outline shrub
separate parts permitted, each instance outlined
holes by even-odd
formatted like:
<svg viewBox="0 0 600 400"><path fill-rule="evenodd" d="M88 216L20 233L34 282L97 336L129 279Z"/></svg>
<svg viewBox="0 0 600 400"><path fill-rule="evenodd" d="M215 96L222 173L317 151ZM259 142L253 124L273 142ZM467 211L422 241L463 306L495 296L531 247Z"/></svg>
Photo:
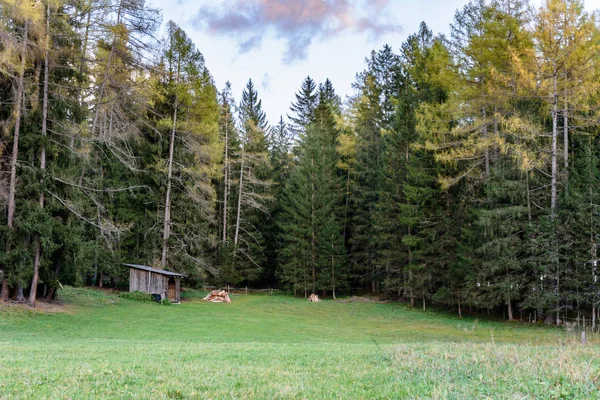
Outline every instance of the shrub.
<svg viewBox="0 0 600 400"><path fill-rule="evenodd" d="M168 298L164 298L160 303L163 305L168 305L168 306L172 305L172 304Z"/></svg>
<svg viewBox="0 0 600 400"><path fill-rule="evenodd" d="M148 302L152 301L152 298L150 294L141 292L139 291L136 291L132 292L122 292L118 294L118 297L125 299L137 301Z"/></svg>

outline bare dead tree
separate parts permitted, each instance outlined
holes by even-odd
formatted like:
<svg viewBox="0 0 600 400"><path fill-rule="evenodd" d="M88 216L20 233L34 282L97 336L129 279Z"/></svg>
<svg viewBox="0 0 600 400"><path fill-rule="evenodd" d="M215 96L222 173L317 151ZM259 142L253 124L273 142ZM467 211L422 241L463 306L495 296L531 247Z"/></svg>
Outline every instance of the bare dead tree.
<svg viewBox="0 0 600 400"><path fill-rule="evenodd" d="M45 41L44 54L44 75L42 109L42 120L41 134L44 139L47 133L48 99L49 71L49 49L50 43L49 38L50 32L50 6L48 2L46 8ZM41 260L41 253L42 253L40 236L36 235L34 242L35 251L34 258L34 268L29 298L29 302L32 307L35 307L37 292L37 288L39 277L39 271ZM46 169L46 151L45 146L43 143L40 154L40 168L42 172ZM39 199L39 204L42 209L44 208L44 193L41 189Z"/></svg>

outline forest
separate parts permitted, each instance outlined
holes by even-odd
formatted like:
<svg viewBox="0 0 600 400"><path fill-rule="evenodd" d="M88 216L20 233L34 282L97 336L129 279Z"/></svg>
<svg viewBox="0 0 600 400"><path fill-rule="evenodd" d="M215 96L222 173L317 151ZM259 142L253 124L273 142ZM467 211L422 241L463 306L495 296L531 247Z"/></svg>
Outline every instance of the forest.
<svg viewBox="0 0 600 400"><path fill-rule="evenodd" d="M595 14L586 11L582 0L546 0L538 10L526 0L474 0L456 12L448 36L436 34L424 23L402 43L393 43L366 55L364 69L356 74L352 95L342 100L334 88L335 76L318 83L308 76L300 85L286 116L266 116L257 87L250 79L238 98L230 84L218 89L200 50L175 22L162 23L160 11L139 0L0 0L0 201L3 209L0 227L0 301L35 302L52 298L63 285L119 286L127 283L126 263L136 263L189 274L188 285L276 287L300 297L315 293L334 298L362 291L409 303L414 307L443 307L458 313L477 312L555 323L583 317L596 323L600 301L595 258L600 229L600 28Z"/></svg>

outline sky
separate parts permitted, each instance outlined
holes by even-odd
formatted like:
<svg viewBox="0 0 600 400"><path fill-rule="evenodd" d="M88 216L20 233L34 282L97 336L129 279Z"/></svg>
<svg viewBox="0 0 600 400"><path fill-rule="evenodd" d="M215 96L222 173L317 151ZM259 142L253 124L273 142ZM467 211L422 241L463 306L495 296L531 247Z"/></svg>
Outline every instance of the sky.
<svg viewBox="0 0 600 400"><path fill-rule="evenodd" d="M205 57L206 64L220 91L228 80L232 85L233 94L238 102L248 79L253 79L269 121L273 125L288 113L303 80L308 76L321 83L330 78L338 94L344 99L353 93L352 84L357 73L365 68L364 60L372 50L378 50L388 43L396 52L408 36L417 31L420 23L424 20L433 32L447 34L456 10L463 8L468 0L148 0L151 6L162 9L164 23L171 20L183 28ZM585 0L586 8L591 11L600 8L600 0ZM531 0L532 5L538 7L544 0Z"/></svg>

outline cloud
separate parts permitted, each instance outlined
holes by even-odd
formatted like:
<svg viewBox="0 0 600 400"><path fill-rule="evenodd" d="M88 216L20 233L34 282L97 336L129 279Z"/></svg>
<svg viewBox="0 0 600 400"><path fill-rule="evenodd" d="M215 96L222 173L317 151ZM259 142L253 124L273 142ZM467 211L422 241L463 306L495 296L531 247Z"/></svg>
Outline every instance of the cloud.
<svg viewBox="0 0 600 400"><path fill-rule="evenodd" d="M202 6L193 20L194 26L215 35L232 37L238 39L240 53L245 53L261 46L263 37L271 35L286 42L286 51L283 57L284 62L289 63L306 58L309 48L314 41L323 41L335 35L346 33L356 33L365 34L372 38L376 38L382 35L401 31L401 25L387 21L382 15L389 3L389 0L363 0L360 4L352 0L228 0L217 6Z"/></svg>
<svg viewBox="0 0 600 400"><path fill-rule="evenodd" d="M269 92L270 90L271 83L273 80L272 76L270 74L266 73L265 72L262 78L261 85L263 89L265 92Z"/></svg>
<svg viewBox="0 0 600 400"><path fill-rule="evenodd" d="M367 3L369 6L377 8L378 10L382 10L383 9L388 5L389 1L390 0L367 0Z"/></svg>
<svg viewBox="0 0 600 400"><path fill-rule="evenodd" d="M243 54L248 52L254 49L259 47L262 43L262 36L258 35L251 37L244 41L239 44L239 52Z"/></svg>

